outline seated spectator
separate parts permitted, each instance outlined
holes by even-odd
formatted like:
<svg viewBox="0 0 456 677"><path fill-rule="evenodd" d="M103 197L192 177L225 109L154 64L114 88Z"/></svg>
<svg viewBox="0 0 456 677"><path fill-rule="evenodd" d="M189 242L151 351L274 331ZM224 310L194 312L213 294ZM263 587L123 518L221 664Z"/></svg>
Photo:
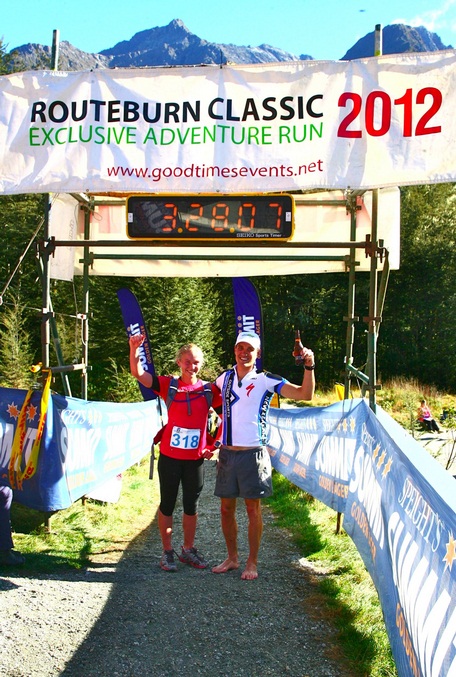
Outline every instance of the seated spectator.
<svg viewBox="0 0 456 677"><path fill-rule="evenodd" d="M423 424L426 429L432 432L439 432L440 430L437 423L433 417L430 409L427 404L426 400L423 399L418 409L418 421Z"/></svg>
<svg viewBox="0 0 456 677"><path fill-rule="evenodd" d="M13 550L13 544L10 519L10 510L13 497L13 493L10 486L0 485L0 566L4 565L13 566L24 565L25 559L21 553Z"/></svg>

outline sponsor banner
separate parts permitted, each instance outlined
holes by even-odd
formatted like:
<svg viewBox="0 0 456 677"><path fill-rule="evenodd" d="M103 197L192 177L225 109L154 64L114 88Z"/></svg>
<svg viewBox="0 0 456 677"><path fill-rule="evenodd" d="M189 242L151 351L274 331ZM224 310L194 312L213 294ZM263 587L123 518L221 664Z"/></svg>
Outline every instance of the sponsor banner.
<svg viewBox="0 0 456 677"><path fill-rule="evenodd" d="M99 191L257 193L325 188L368 188L455 181L456 108L456 50L429 53L392 55L349 61L309 61L254 65L181 67L170 69L123 69L82 72L37 71L0 76L0 189L2 193Z"/></svg>
<svg viewBox="0 0 456 677"><path fill-rule="evenodd" d="M329 407L270 411L271 433L269 444L273 466L298 486L344 515L344 528L354 541L377 588L398 673L402 677L446 677L456 674L456 498L454 478L380 408L375 416L364 400L346 400Z"/></svg>
<svg viewBox="0 0 456 677"><path fill-rule="evenodd" d="M244 331L253 331L259 335L261 340L262 348L260 356L256 359L256 368L261 371L263 368L263 356L264 352L263 345L264 337L262 311L260 299L255 285L247 278L239 277L232 280L235 314L235 327L236 335Z"/></svg>
<svg viewBox="0 0 456 677"><path fill-rule="evenodd" d="M157 401L123 404L85 401L53 394L50 399L44 431L38 456L36 471L30 478L23 479L20 488L14 486L14 497L16 501L36 510L50 512L66 508L79 498L94 491L141 459L150 452L154 437L161 425ZM16 427L28 391L0 388L0 481L9 485L11 454ZM41 391L34 391L26 409L26 424L21 462L25 468L32 451L33 443L37 436L40 417Z"/></svg>
<svg viewBox="0 0 456 677"><path fill-rule="evenodd" d="M120 304L122 316L128 339L133 335L141 334L145 337L143 342L139 349L140 361L144 370L154 376L155 370L151 345L142 311L135 295L128 288L122 288L117 291L118 300ZM144 400L152 400L158 397L151 389L146 387L138 381L138 385Z"/></svg>
<svg viewBox="0 0 456 677"><path fill-rule="evenodd" d="M299 487L338 512L344 512L347 500L350 475L357 444L359 421L367 414L359 400L347 400L342 403L328 407L294 408L270 409L268 416L270 427L268 445L273 467Z"/></svg>
<svg viewBox="0 0 456 677"><path fill-rule="evenodd" d="M454 478L417 443L404 433L398 425L380 410L380 420L370 412L360 431L360 442L354 459L343 526L354 541L377 588L399 676L419 676L446 677L456 674L456 495Z"/></svg>

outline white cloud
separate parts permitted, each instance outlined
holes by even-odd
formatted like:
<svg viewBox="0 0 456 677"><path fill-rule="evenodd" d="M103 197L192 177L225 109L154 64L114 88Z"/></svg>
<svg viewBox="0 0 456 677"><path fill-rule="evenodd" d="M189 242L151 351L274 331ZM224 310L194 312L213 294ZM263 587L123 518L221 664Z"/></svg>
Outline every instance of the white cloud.
<svg viewBox="0 0 456 677"><path fill-rule="evenodd" d="M441 6L422 13L422 14L407 19L405 18L399 18L392 21L392 23L401 23L412 26L412 27L423 26L432 32L436 32L443 27L449 29L454 30L456 25L456 20L452 18L449 21L446 15L456 4L456 0L446 0Z"/></svg>

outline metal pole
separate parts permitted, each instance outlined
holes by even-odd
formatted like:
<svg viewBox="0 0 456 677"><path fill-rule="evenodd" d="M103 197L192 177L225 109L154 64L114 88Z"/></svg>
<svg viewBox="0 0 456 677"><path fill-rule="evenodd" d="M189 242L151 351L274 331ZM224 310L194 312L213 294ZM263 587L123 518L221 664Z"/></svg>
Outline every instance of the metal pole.
<svg viewBox="0 0 456 677"><path fill-rule="evenodd" d="M89 293L90 287L89 270L92 260L89 249L84 246L83 273L83 316L81 329L82 333L82 362L88 367L89 335ZM88 392L88 375L87 369L83 371L81 383L81 398L86 400ZM89 240L90 234L90 209L85 207L84 234L84 238Z"/></svg>
<svg viewBox="0 0 456 677"><path fill-rule="evenodd" d="M49 194L45 194L44 197L44 245L41 250L43 278L42 279L42 311L41 334L42 358L42 366L46 368L49 367L50 351L50 326L49 322L50 312L50 276L49 253L48 242L49 244L49 211L50 207Z"/></svg>
<svg viewBox="0 0 456 677"><path fill-rule="evenodd" d="M48 245L49 241L49 214L51 203L49 194L45 194L44 197L44 246L42 249L42 269L43 273L42 294L42 323L41 332L42 354L42 361L43 367L49 367L50 351L50 320L51 312L50 289L50 276L49 253ZM58 31L54 30L53 35L52 58L51 66L52 70L57 70L58 62Z"/></svg>
<svg viewBox="0 0 456 677"><path fill-rule="evenodd" d="M51 60L51 64L52 70L58 70L59 50L59 30L55 29L53 32L52 55Z"/></svg>
<svg viewBox="0 0 456 677"><path fill-rule="evenodd" d="M374 56L378 56L382 55L383 51L382 50L382 25L378 23L375 27L375 39L374 52Z"/></svg>
<svg viewBox="0 0 456 677"><path fill-rule="evenodd" d="M371 236L372 247L370 273L369 303L368 332L368 345L367 372L369 379L369 403L370 407L375 413L376 409L376 368L377 346L377 246L377 235L378 225L377 221L378 213L378 188L373 191L372 213Z"/></svg>
<svg viewBox="0 0 456 677"><path fill-rule="evenodd" d="M359 319L354 315L355 307L355 283L356 261L356 249L352 246L348 259L349 278L348 283L348 300L347 317L343 319L347 320L346 343L346 352L345 361L346 367L344 383L344 398L348 400L350 393L350 371L346 366L352 364L353 360L354 330L354 323ZM356 197L349 196L349 206L351 217L351 229L350 236L351 240L356 241L356 214L357 210Z"/></svg>
<svg viewBox="0 0 456 677"><path fill-rule="evenodd" d="M377 385L376 381L377 371L377 323L379 319L377 315L377 258L378 236L378 198L379 192L377 188L373 192L371 234L371 244L372 248L371 253L370 280L369 308L368 327L368 344L367 373L369 380L369 403L370 407L375 413L376 409L376 391ZM375 37L374 56L380 56L382 53L382 27L380 23L375 26Z"/></svg>

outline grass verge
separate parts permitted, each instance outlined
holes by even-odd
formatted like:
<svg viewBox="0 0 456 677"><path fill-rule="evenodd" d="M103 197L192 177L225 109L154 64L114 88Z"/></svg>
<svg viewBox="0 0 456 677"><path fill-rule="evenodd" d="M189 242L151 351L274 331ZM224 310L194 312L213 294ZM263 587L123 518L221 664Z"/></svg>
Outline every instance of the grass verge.
<svg viewBox="0 0 456 677"><path fill-rule="evenodd" d="M141 463L133 466L123 473L121 495L118 503L104 503L88 499L84 503L77 501L67 509L58 512L53 515L50 522L50 534L45 529L45 515L41 512L35 511L13 502L11 516L15 548L27 556L26 569L50 573L62 568L82 568L88 565L92 557L116 558L120 555L131 540L151 522L155 513L154 505L158 505L158 492L156 476L153 481L149 480L149 457L145 457Z"/></svg>
<svg viewBox="0 0 456 677"><path fill-rule="evenodd" d="M319 597L318 610L319 615L324 610L326 618L336 630L347 661L354 675L361 677L398 677L392 656L379 601L374 585L353 542L343 530L336 536L336 513L308 494L299 489L278 473L274 473L274 495L266 501L277 517L277 524L288 531L305 559L312 565L309 571ZM323 608L321 602L322 596L324 601ZM313 600L309 600L310 608Z"/></svg>

